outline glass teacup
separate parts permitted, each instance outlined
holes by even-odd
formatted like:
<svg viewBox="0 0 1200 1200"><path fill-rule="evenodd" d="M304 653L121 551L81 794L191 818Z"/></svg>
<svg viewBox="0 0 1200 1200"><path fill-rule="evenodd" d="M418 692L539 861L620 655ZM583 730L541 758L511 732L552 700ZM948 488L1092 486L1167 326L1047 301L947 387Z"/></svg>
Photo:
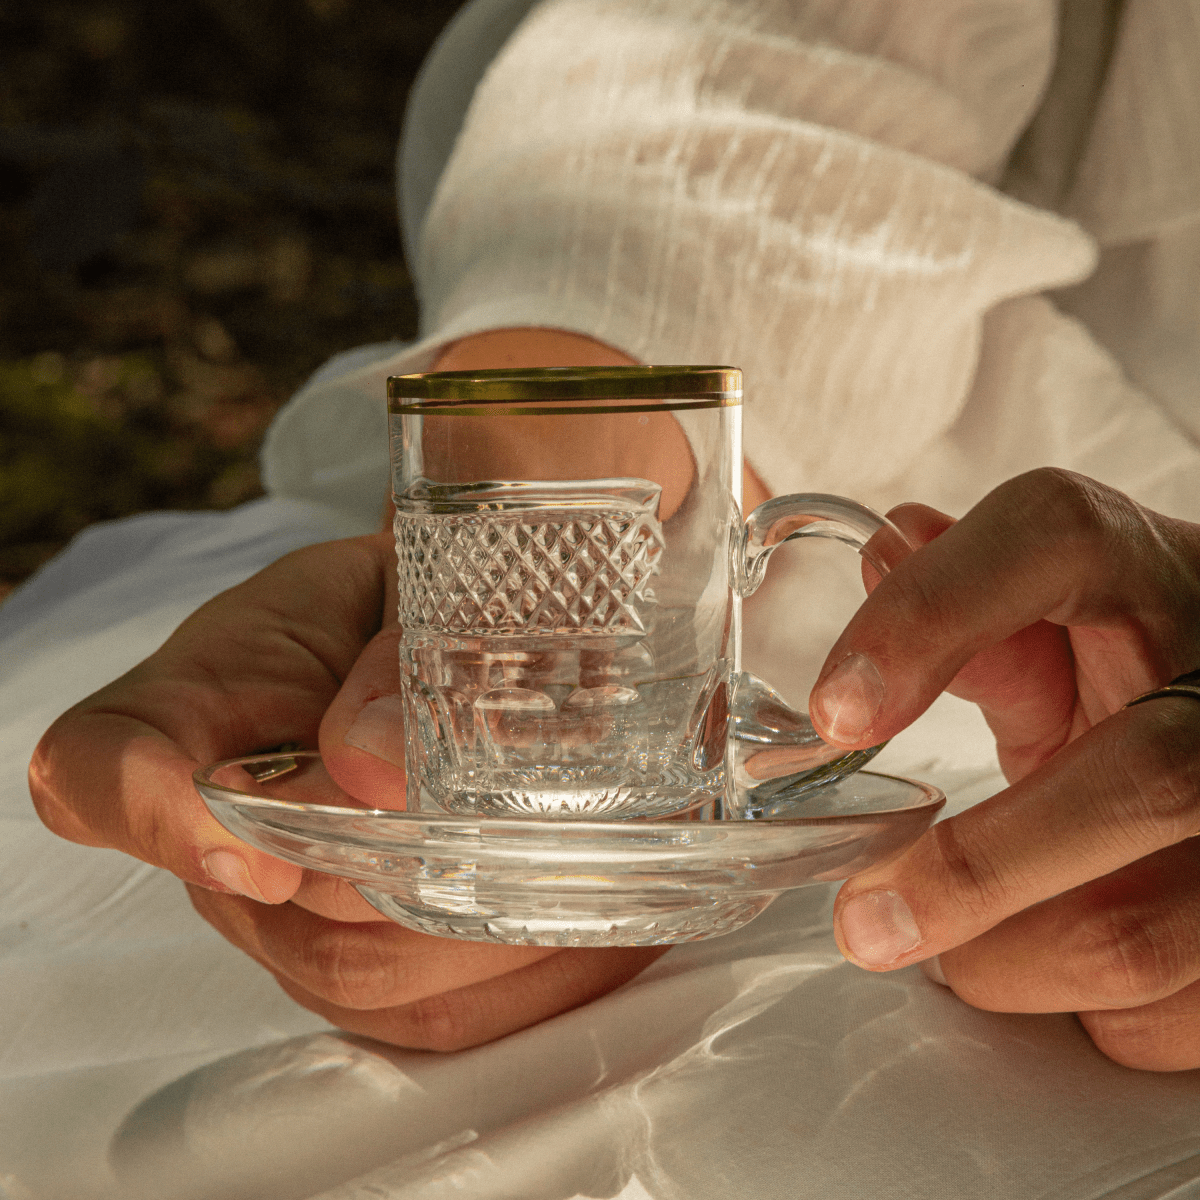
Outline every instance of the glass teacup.
<svg viewBox="0 0 1200 1200"><path fill-rule="evenodd" d="M740 671L741 600L756 590L775 546L801 536L832 537L854 546L881 571L908 549L896 529L861 504L831 495L792 495L769 500L743 520L741 513L741 372L733 368L684 366L527 369L409 375L388 380L407 770L407 808L418 811L603 820L631 817L755 815L783 782L838 778L866 762L871 752L844 753L825 743L765 685ZM740 765L771 747L771 770L746 773Z"/></svg>

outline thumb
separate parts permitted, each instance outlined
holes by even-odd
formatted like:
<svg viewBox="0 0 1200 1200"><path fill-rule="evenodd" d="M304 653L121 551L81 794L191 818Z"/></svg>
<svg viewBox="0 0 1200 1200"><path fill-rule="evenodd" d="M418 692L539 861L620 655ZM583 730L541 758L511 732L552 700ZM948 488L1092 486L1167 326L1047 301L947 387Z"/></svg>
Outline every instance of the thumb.
<svg viewBox="0 0 1200 1200"><path fill-rule="evenodd" d="M398 809L405 808L405 764L402 702L399 686L399 625L393 625L377 634L364 648L322 719L319 732L319 745L325 767L338 786L357 799L377 808Z"/></svg>
<svg viewBox="0 0 1200 1200"><path fill-rule="evenodd" d="M374 808L404 810L406 785L402 698L399 683L399 645L402 631L398 623L398 584L390 536L382 575L384 592L382 629L364 646L322 719L319 731L319 746L327 772L345 792Z"/></svg>

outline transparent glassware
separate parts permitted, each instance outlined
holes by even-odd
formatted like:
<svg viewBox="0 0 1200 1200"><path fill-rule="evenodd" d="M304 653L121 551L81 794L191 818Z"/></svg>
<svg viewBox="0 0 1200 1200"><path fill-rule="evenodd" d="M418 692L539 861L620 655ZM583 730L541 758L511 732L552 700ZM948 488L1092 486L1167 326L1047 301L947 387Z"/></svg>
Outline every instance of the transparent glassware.
<svg viewBox="0 0 1200 1200"><path fill-rule="evenodd" d="M930 785L864 771L789 798L785 789L774 796L769 816L702 816L695 810L666 819L570 820L366 809L336 785L315 752L272 753L210 765L195 773L196 787L217 820L235 836L278 858L347 879L376 909L404 926L439 936L514 944L589 946L668 944L717 936L745 925L789 888L845 878L900 853L928 828L945 797Z"/></svg>
<svg viewBox="0 0 1200 1200"><path fill-rule="evenodd" d="M806 718L740 669L741 603L762 581L770 555L783 542L805 537L838 538L863 554L881 573L909 551L899 530L864 506L834 495L797 495L774 498L741 518L741 372L729 367L607 367L436 373L391 378L388 385L398 573L401 675L410 809L420 812L587 820L674 814L739 815L739 803L763 812L780 797L848 775L869 760L875 749L847 753L821 741ZM754 788L737 786L752 754L734 747L757 740L776 752L757 759Z"/></svg>

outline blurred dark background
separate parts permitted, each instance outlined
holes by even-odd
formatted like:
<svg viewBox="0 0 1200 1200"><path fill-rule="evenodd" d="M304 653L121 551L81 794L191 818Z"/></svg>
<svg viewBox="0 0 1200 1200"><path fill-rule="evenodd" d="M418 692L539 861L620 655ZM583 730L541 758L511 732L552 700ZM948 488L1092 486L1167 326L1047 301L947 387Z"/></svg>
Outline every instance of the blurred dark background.
<svg viewBox="0 0 1200 1200"><path fill-rule="evenodd" d="M275 411L315 367L338 349L415 334L415 309L399 238L391 173L405 98L421 59L463 0L148 0L0 2L0 597L89 523L156 508L226 508L261 494L255 457L261 437Z"/></svg>

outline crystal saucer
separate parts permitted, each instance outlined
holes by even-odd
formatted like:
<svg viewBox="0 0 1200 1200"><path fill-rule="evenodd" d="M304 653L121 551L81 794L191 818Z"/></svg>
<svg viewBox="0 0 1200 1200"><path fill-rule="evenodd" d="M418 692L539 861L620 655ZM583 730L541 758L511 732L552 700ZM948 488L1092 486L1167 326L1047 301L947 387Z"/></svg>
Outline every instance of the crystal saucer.
<svg viewBox="0 0 1200 1200"><path fill-rule="evenodd" d="M260 754L215 764L195 772L195 783L210 811L228 831L259 849L286 861L348 879L373 907L404 926L439 936L514 944L597 946L664 944L708 938L735 930L760 914L782 891L812 883L844 879L905 849L929 826L946 797L932 785L868 772L807 792L791 803L775 803L769 818L590 821L456 816L363 808L335 784L315 752Z"/></svg>

